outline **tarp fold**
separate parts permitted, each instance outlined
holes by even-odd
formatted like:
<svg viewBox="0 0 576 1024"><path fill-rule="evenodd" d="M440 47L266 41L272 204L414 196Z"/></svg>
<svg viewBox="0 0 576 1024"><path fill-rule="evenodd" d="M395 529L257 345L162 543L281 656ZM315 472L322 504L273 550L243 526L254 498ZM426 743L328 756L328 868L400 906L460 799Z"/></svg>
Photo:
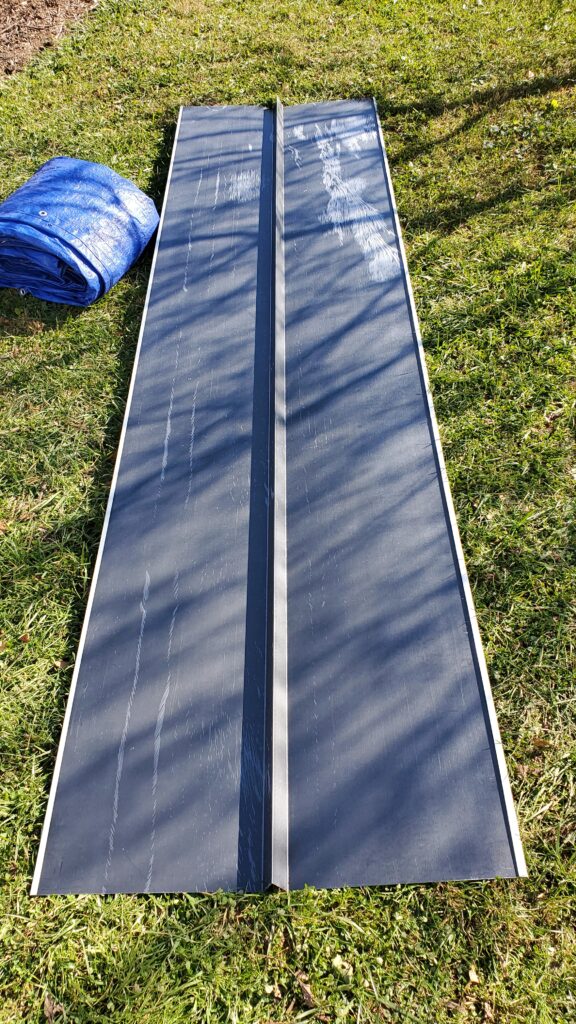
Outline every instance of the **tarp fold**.
<svg viewBox="0 0 576 1024"><path fill-rule="evenodd" d="M12 287L46 300L80 306L89 306L116 284L142 252L157 227L159 218L153 201L131 182L104 165L67 157L57 157L44 164L31 178L0 205L0 287Z"/></svg>

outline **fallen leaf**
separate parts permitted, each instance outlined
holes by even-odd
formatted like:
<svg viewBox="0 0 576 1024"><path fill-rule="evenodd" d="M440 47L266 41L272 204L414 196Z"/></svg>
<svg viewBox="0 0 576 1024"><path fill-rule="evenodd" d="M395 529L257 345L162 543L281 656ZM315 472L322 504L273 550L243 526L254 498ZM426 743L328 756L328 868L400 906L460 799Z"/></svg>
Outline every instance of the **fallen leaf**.
<svg viewBox="0 0 576 1024"><path fill-rule="evenodd" d="M551 433L555 429L554 422L561 417L563 413L563 408L559 408L551 411L550 413L544 415L544 421L548 432Z"/></svg>
<svg viewBox="0 0 576 1024"><path fill-rule="evenodd" d="M53 1022L57 1016L64 1013L64 1008L61 1004L57 1002L51 994L47 992L44 1002L44 1014L48 1022Z"/></svg>
<svg viewBox="0 0 576 1024"><path fill-rule="evenodd" d="M469 979L472 984L479 984L480 980L474 965L469 968Z"/></svg>
<svg viewBox="0 0 576 1024"><path fill-rule="evenodd" d="M351 977L353 973L353 969L351 964L350 964L341 957L340 954L336 954L336 956L332 960L332 966L345 976Z"/></svg>
<svg viewBox="0 0 576 1024"><path fill-rule="evenodd" d="M29 634L25 633L19 637L21 643L26 644L29 642Z"/></svg>
<svg viewBox="0 0 576 1024"><path fill-rule="evenodd" d="M69 667L69 663L66 659L59 659L53 663L53 668L56 670L63 670Z"/></svg>
<svg viewBox="0 0 576 1024"><path fill-rule="evenodd" d="M307 975L300 971L296 971L296 975L300 988L301 993L305 1006L310 1009L316 1007L316 1002L309 986L307 983L308 980Z"/></svg>
<svg viewBox="0 0 576 1024"><path fill-rule="evenodd" d="M281 992L276 981L274 984L266 984L264 987L265 993L268 995L273 995L276 1000L280 1000L282 996Z"/></svg>
<svg viewBox="0 0 576 1024"><path fill-rule="evenodd" d="M527 77L529 80L533 80L535 77L535 73L531 70L530 69L527 73Z"/></svg>
<svg viewBox="0 0 576 1024"><path fill-rule="evenodd" d="M8 530L8 524L4 521L0 521L0 534L5 534Z"/></svg>
<svg viewBox="0 0 576 1024"><path fill-rule="evenodd" d="M538 737L533 737L532 742L533 746L537 749L546 749L551 747L552 745L548 740Z"/></svg>
<svg viewBox="0 0 576 1024"><path fill-rule="evenodd" d="M484 1016L485 1021L494 1021L494 1014L492 1008L488 1002L484 1002L483 1006Z"/></svg>

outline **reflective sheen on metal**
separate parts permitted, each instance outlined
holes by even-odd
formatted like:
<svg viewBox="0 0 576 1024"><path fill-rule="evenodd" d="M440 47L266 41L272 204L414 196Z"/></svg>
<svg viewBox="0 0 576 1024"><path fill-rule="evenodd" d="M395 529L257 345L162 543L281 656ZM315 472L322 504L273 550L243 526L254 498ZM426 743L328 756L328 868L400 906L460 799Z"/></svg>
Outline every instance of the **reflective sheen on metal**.
<svg viewBox="0 0 576 1024"><path fill-rule="evenodd" d="M33 892L154 892L393 883L524 875L525 866L486 668L445 471L376 106L365 101L317 104L270 111L254 107L186 108L181 113L123 433L32 888Z"/></svg>

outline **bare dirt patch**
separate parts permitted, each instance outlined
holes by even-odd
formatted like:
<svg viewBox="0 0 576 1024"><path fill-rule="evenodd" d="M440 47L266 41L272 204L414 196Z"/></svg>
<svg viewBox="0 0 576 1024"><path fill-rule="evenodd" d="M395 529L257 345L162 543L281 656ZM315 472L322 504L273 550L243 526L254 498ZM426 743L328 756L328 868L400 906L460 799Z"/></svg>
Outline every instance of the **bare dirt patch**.
<svg viewBox="0 0 576 1024"><path fill-rule="evenodd" d="M10 74L22 67L31 56L48 44L57 40L62 34L70 23L83 15L95 6L97 0L0 0L0 75Z"/></svg>

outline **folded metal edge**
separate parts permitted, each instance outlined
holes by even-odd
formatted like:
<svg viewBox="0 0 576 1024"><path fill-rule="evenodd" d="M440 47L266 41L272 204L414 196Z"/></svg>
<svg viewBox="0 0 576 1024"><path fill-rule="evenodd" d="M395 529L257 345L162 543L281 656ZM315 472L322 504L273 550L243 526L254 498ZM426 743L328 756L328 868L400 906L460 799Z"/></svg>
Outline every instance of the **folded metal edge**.
<svg viewBox="0 0 576 1024"><path fill-rule="evenodd" d="M406 255L376 101L373 96L372 102L383 163L387 188L389 192L392 213L401 261L411 320L416 343L417 358L425 391L436 456L439 468L442 495L449 522L451 537L458 564L458 568L473 640L473 655L476 660L482 685L482 690L493 740L502 796L504 803L513 857L518 877L526 877L528 873L495 708L470 585L466 569L461 541L441 444L439 429L432 398L418 319L409 275L406 271L407 265Z"/></svg>
<svg viewBox="0 0 576 1024"><path fill-rule="evenodd" d="M94 598L115 494L135 383L159 247L182 118L183 106L180 106L179 112L157 234L138 340L117 453L113 476L97 555L77 654L62 729L40 841L38 855L30 891L30 895L38 895L45 854L70 720L74 699L87 633Z"/></svg>
<svg viewBox="0 0 576 1024"><path fill-rule="evenodd" d="M284 152L283 107L279 99L276 101L274 191L275 195L274 282L274 472L273 556L274 560L273 607L272 701L270 847L270 874L267 883L285 890L289 889L288 755L287 642L287 540L286 517L286 415L284 237Z"/></svg>

